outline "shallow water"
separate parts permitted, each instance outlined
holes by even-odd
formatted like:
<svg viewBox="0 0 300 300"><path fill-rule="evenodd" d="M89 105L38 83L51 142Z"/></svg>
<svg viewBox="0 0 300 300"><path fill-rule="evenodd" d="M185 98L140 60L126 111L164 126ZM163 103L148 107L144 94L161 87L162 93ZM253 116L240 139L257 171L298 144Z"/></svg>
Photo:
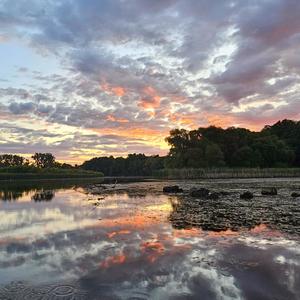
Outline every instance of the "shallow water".
<svg viewBox="0 0 300 300"><path fill-rule="evenodd" d="M172 226L169 218L179 200L179 196L164 195L146 186L146 191L132 193L132 189L143 187L144 183L136 183L130 190L130 186L116 191L99 195L86 193L87 189L79 184L62 187L55 185L51 190L51 185L22 188L0 188L0 279L0 299L300 299L300 241L298 235L289 235L279 230L270 229L266 224L260 224L249 230L232 231L228 230L217 232L194 227L179 230ZM242 183L235 183L235 188L244 188ZM151 183L151 186L160 186L164 183Z"/></svg>

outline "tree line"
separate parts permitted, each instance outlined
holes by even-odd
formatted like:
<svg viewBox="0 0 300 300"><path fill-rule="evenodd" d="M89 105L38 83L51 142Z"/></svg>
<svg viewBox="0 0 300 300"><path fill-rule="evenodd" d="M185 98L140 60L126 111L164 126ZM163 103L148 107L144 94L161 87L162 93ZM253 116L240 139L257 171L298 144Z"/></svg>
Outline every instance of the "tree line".
<svg viewBox="0 0 300 300"><path fill-rule="evenodd" d="M222 167L258 167L262 168L285 167L300 167L300 122L289 120L282 120L271 126L266 126L259 132L253 132L244 128L238 128L232 127L225 129L213 126L205 127L189 131L182 129L176 129L172 130L166 140L170 146L170 151L165 162L165 166L169 168L199 168Z"/></svg>
<svg viewBox="0 0 300 300"><path fill-rule="evenodd" d="M35 154L31 156L32 161L19 155L9 154L4 154L0 155L0 168L4 169L7 168L13 168L23 170L27 168L27 169L34 168L46 169L47 168L73 168L73 166L69 164L57 162L54 155L50 153L35 153Z"/></svg>
<svg viewBox="0 0 300 300"><path fill-rule="evenodd" d="M106 176L147 176L154 175L155 171L163 169L164 165L165 157L161 157L157 155L151 156L147 156L144 154L137 154L129 154L126 158L109 156L110 157L97 157L90 160L84 162L80 167L86 170L98 171L102 172Z"/></svg>
<svg viewBox="0 0 300 300"><path fill-rule="evenodd" d="M244 128L240 128L230 127L226 129L214 126L205 127L201 127L195 130L176 129L172 130L166 140L170 147L168 155L163 157L158 155L150 156L143 154L129 154L126 158L109 156L103 157L96 157L86 161L80 166L72 166L68 164L57 162L51 153L35 153L32 157L32 162L18 155L8 154L0 155L0 168L19 168L20 172L26 168L79 168L92 171L100 171L106 176L150 176L163 169L202 168L214 168L218 167L241 168L273 168L300 167L300 121L284 120L278 122L271 126L266 126L259 132L254 132Z"/></svg>
<svg viewBox="0 0 300 300"><path fill-rule="evenodd" d="M154 156L147 156L143 154L129 154L126 158L120 157L114 158L113 156L105 157L97 157L84 162L81 167L88 170L100 171L107 176L146 176L155 174L155 172L163 169L200 168L228 167L231 168L273 168L300 167L300 122L289 120L282 120L271 126L266 126L259 132L254 132L244 128L240 128L230 127L226 129L214 126L205 127L201 127L196 130L175 129L170 131L170 135L165 138L170 147L169 153L166 157Z"/></svg>

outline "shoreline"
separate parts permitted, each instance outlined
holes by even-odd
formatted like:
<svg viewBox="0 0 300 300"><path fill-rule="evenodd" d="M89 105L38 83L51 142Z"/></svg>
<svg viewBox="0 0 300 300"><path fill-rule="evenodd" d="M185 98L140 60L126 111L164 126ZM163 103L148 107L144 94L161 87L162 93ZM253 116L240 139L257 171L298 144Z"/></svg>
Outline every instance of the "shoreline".
<svg viewBox="0 0 300 300"><path fill-rule="evenodd" d="M76 174L39 174L33 173L27 174L29 173L10 174L0 173L0 183L3 182L13 182L34 181L52 181L73 180L77 180L98 179L103 179L103 176L99 175Z"/></svg>
<svg viewBox="0 0 300 300"><path fill-rule="evenodd" d="M262 180L267 179L286 179L286 180L290 178L295 179L300 179L300 175L298 176L287 175L285 176L275 176L269 175L271 176L242 176L238 177L222 176L216 176L194 177L175 177L171 176L167 177L126 177L122 176L118 177L92 176L56 177L58 176L44 177L40 176L40 178L36 178L36 176L32 177L22 178L6 178L4 179L0 178L0 183L28 182L28 181L32 182L51 181L61 181L65 180L69 181L76 180L100 180L104 183L109 183L113 184L116 180L118 184L119 183L141 182L145 182L176 181L180 181L201 180L205 181L216 180L230 180L235 179L237 180L258 179Z"/></svg>

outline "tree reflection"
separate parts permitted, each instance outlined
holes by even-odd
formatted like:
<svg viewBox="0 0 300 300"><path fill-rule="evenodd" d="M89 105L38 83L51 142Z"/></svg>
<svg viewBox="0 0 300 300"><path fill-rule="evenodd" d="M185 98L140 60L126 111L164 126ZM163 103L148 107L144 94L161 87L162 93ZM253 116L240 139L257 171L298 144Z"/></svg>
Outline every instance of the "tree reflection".
<svg viewBox="0 0 300 300"><path fill-rule="evenodd" d="M42 190L37 192L30 198L36 202L47 201L51 201L55 195L55 192L52 190Z"/></svg>
<svg viewBox="0 0 300 300"><path fill-rule="evenodd" d="M31 195L32 193L36 193L32 196L32 200L39 201L48 201L53 198L54 194L51 197L51 193L48 191L53 191L59 189L66 189L79 187L83 187L90 184L99 182L99 179L92 179L78 179L62 180L40 181L39 180L33 181L24 181L20 180L12 181L0 181L0 200L5 201L15 201L21 198L26 195Z"/></svg>
<svg viewBox="0 0 300 300"><path fill-rule="evenodd" d="M4 201L13 201L17 200L23 196L23 192L21 191L6 190L2 190L1 192L0 190L0 199Z"/></svg>

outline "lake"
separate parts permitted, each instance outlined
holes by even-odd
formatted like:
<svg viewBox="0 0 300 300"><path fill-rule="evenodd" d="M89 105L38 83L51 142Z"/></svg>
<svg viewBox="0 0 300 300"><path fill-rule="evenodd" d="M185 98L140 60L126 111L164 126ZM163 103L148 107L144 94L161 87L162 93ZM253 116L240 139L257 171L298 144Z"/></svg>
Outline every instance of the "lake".
<svg viewBox="0 0 300 300"><path fill-rule="evenodd" d="M300 299L300 259L299 210L300 198L290 198L291 192L300 190L300 179L233 180L164 182L154 181L123 183L49 182L0 184L0 299L211 299ZM224 191L222 199L206 201L191 199L184 195L162 194L162 186L177 184L187 190L193 187L204 186L217 191ZM262 197L259 192L263 186L277 186L279 195L272 197ZM239 193L250 189L255 195L254 199L243 202L239 201Z"/></svg>

